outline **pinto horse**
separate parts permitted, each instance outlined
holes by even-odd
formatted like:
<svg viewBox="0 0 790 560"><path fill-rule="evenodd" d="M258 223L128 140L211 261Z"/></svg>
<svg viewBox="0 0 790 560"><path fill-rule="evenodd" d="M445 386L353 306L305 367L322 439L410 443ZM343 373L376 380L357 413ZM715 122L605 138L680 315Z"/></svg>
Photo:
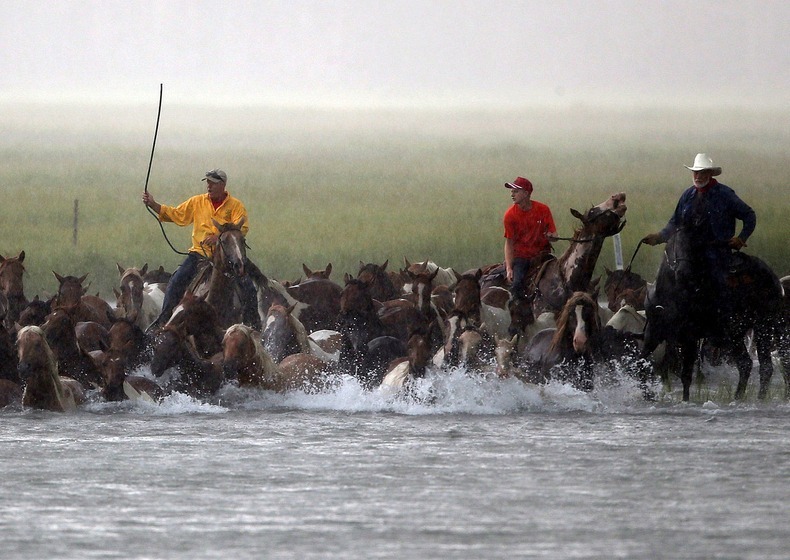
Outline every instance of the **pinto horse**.
<svg viewBox="0 0 790 560"><path fill-rule="evenodd" d="M605 238L619 233L625 225L623 218L626 212L625 193L613 194L607 201L591 208L584 214L571 208L571 214L582 222L582 226L574 232L569 247L559 258L546 261L541 267L532 281L534 285L534 299L533 304L536 315L545 311L558 312L563 309L565 303L574 292L590 291L593 272Z"/></svg>
<svg viewBox="0 0 790 560"><path fill-rule="evenodd" d="M116 299L116 317L130 319L144 330L154 322L161 312L164 298L164 293L157 284L145 284L144 277L148 269L147 263L140 269L132 267L124 269L121 265L116 263L120 274L120 291L113 288Z"/></svg>
<svg viewBox="0 0 790 560"><path fill-rule="evenodd" d="M681 379L683 386L683 401L689 401L694 364L698 355L698 346L702 339L713 337L720 341L716 345L728 351L735 360L739 375L735 398L740 400L744 397L753 364L745 343L747 332L752 328L758 357L760 379L758 397L762 399L766 397L773 371L771 352L774 347L781 347L781 337L786 335L787 324L782 314L783 292L779 277L759 258L741 253L734 253L728 282L730 286L732 307L728 316L722 317L713 309L713 303L718 298L708 272L704 253L710 246L697 241L703 238L688 227L680 227L668 241L653 289L648 292L646 310L647 320L642 354L645 358L662 342L679 348L682 358ZM785 372L786 388L790 387L790 379Z"/></svg>
<svg viewBox="0 0 790 560"><path fill-rule="evenodd" d="M0 254L0 292L6 297L8 304L8 308L4 320L6 327L10 329L18 319L21 312L27 305L28 301L24 295L23 278L25 271L23 263L25 256L25 252L21 251L17 257L4 257Z"/></svg>
<svg viewBox="0 0 790 560"><path fill-rule="evenodd" d="M22 327L18 334L18 369L20 377L24 380L24 389L22 403L24 407L61 412L73 411L86 400L81 384L73 379L59 376L57 361L47 341L43 330L36 326Z"/></svg>
<svg viewBox="0 0 790 560"><path fill-rule="evenodd" d="M492 341L494 334L502 337L507 336L510 325L510 314L508 310L491 305L482 302L480 280L482 276L482 269L477 269L474 274L459 274L455 288L455 308L465 314L470 322L488 334Z"/></svg>
<svg viewBox="0 0 790 560"><path fill-rule="evenodd" d="M575 292L567 301L557 319L557 327L539 331L528 344L520 356L527 370L527 379L539 381L555 378L564 381L568 381L580 389L590 391L593 387L593 376L592 365L596 356L595 343L602 329L596 298L585 292Z"/></svg>

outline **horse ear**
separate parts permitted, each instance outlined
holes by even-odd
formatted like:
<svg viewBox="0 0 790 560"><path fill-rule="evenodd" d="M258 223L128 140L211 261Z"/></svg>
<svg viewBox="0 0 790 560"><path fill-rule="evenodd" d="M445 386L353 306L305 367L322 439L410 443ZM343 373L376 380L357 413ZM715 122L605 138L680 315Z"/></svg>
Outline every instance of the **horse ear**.
<svg viewBox="0 0 790 560"><path fill-rule="evenodd" d="M481 268L478 268L475 274L475 278L478 282L482 277L483 273Z"/></svg>
<svg viewBox="0 0 790 560"><path fill-rule="evenodd" d="M120 275L123 276L123 274L125 270L120 264L116 262L116 265Z"/></svg>
<svg viewBox="0 0 790 560"><path fill-rule="evenodd" d="M286 312L289 316L291 314L298 304L299 303L298 301L296 302L288 307L287 306Z"/></svg>
<svg viewBox="0 0 790 560"><path fill-rule="evenodd" d="M305 276L309 278L312 274L312 270L307 267L305 263L302 263L303 272L305 273Z"/></svg>
<svg viewBox="0 0 790 560"><path fill-rule="evenodd" d="M380 268L382 272L387 270L386 269L388 264L388 258L381 266Z"/></svg>
<svg viewBox="0 0 790 560"><path fill-rule="evenodd" d="M360 260L359 263L359 271L361 272L364 267L365 267L365 263L364 262Z"/></svg>
<svg viewBox="0 0 790 560"><path fill-rule="evenodd" d="M430 275L430 280L433 281L436 277L438 274L439 270L438 266L435 271Z"/></svg>
<svg viewBox="0 0 790 560"><path fill-rule="evenodd" d="M23 250L19 253L18 260L19 262L23 262L25 258L25 251Z"/></svg>
<svg viewBox="0 0 790 560"><path fill-rule="evenodd" d="M408 269L411 265L411 264L405 256L404 257L404 261L406 269Z"/></svg>
<svg viewBox="0 0 790 560"><path fill-rule="evenodd" d="M331 262L327 264L325 271L327 278L330 276L332 269L332 264Z"/></svg>
<svg viewBox="0 0 790 560"><path fill-rule="evenodd" d="M53 271L53 273L56 278L59 282L61 284L63 284L64 280L65 280L64 277Z"/></svg>
<svg viewBox="0 0 790 560"><path fill-rule="evenodd" d="M571 214L578 219L584 224L586 224L586 219L584 215L583 215L578 211L572 208L571 207L570 212Z"/></svg>
<svg viewBox="0 0 790 560"><path fill-rule="evenodd" d="M348 272L344 273L344 284L348 285L352 278L350 274L349 276Z"/></svg>
<svg viewBox="0 0 790 560"><path fill-rule="evenodd" d="M455 277L457 283L458 282L462 279L462 276L453 268L451 269Z"/></svg>
<svg viewBox="0 0 790 560"><path fill-rule="evenodd" d="M146 274L148 270L148 263L143 264L145 265L140 270L140 275L142 276Z"/></svg>
<svg viewBox="0 0 790 560"><path fill-rule="evenodd" d="M82 284L86 279L88 275L88 273L86 273L86 274L79 278L78 280L79 284Z"/></svg>

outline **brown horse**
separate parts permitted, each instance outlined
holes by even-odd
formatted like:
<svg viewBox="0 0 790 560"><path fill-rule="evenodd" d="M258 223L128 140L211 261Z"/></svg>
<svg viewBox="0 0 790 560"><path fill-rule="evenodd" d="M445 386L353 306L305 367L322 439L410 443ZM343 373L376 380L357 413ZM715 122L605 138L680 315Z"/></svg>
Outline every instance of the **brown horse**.
<svg viewBox="0 0 790 560"><path fill-rule="evenodd" d="M300 304L295 305L295 315L304 325L308 332L321 329L334 328L340 309L340 301L342 290L341 286L327 278L315 278L311 277L299 283L286 287L287 293Z"/></svg>
<svg viewBox="0 0 790 560"><path fill-rule="evenodd" d="M75 323L82 321L95 321L109 329L111 325L114 314L109 304L98 296L86 295L87 287L82 286L88 274L81 277L69 276L62 276L52 271L59 283L59 287L52 305L53 310L59 308L66 309Z"/></svg>
<svg viewBox="0 0 790 560"><path fill-rule="evenodd" d="M400 292L394 285L390 277L386 271L388 264L388 259L381 265L370 263L359 262L359 270L356 278L361 281L366 283L369 288L370 296L377 301L382 302L400 297Z"/></svg>
<svg viewBox="0 0 790 560"><path fill-rule="evenodd" d="M104 381L101 396L108 401L120 401L128 399L130 393L137 395L146 394L153 400L161 400L164 396L164 391L154 380L138 375L130 375L130 358L123 350L111 348L103 354L101 369ZM129 392L130 387L135 390Z"/></svg>
<svg viewBox="0 0 790 560"><path fill-rule="evenodd" d="M0 291L5 297L8 303L8 307L4 321L7 328L13 328L14 324L18 319L21 312L27 305L28 301L24 295L23 278L25 271L23 263L25 256L25 252L21 251L17 257L4 257L0 254Z"/></svg>
<svg viewBox="0 0 790 560"><path fill-rule="evenodd" d="M569 247L559 258L546 261L533 280L534 304L536 315L545 311L558 312L563 309L565 303L574 292L589 291L593 273L605 238L619 233L625 225L623 218L626 212L625 193L616 193L604 202L591 208L584 215L571 208L571 213L582 222L582 226L574 232Z"/></svg>
<svg viewBox="0 0 790 560"><path fill-rule="evenodd" d="M332 264L328 263L324 270L313 270L309 268L303 263L302 266L306 279L329 279L332 271Z"/></svg>
<svg viewBox="0 0 790 560"><path fill-rule="evenodd" d="M58 308L49 315L42 328L49 346L56 357L59 373L76 380L86 387L101 387L103 380L100 370L88 352L80 348L77 337L75 323L67 309Z"/></svg>
<svg viewBox="0 0 790 560"><path fill-rule="evenodd" d="M168 324L155 336L153 347L153 355L151 365L151 372L157 378L161 377L168 369L175 368L179 374L176 379L171 379L167 388L175 391L179 391L200 397L212 395L220 388L224 380L221 362L221 353L210 360L202 358L183 330L176 326Z"/></svg>
<svg viewBox="0 0 790 560"><path fill-rule="evenodd" d="M214 306L208 302L205 295L199 297L187 291L174 311L168 324L176 327L183 331L186 337L190 337L196 350L202 358L210 358L222 351L222 339L224 332L219 314Z"/></svg>
<svg viewBox="0 0 790 560"><path fill-rule="evenodd" d="M237 223L221 224L212 219L213 224L219 232L218 239L211 259L199 272L188 288L187 293L193 293L197 296L202 296L215 309L222 329L245 320L242 296L238 286L239 280L247 275L253 265L248 260L246 253L247 247L245 237L241 229L245 221L244 217ZM255 327L260 329L260 317L254 317Z"/></svg>
<svg viewBox="0 0 790 560"><path fill-rule="evenodd" d="M29 326L21 329L18 334L18 368L20 377L24 380L24 390L22 402L24 407L61 412L72 411L86 400L81 386L76 380L59 376L57 361L47 342L46 337L42 329L36 326Z"/></svg>
<svg viewBox="0 0 790 560"><path fill-rule="evenodd" d="M608 302L608 307L614 314L624 305L631 305L637 310L644 310L644 302L647 291L647 283L640 275L629 270L618 270L612 271L605 267L606 277L604 284L604 293L606 294Z"/></svg>
<svg viewBox="0 0 790 560"><path fill-rule="evenodd" d="M575 386L583 390L591 390L593 386L592 364L596 355L595 344L602 329L597 302L594 296L584 292L575 292L567 301L557 319L557 328L543 330L537 333L529 343L522 356L530 379L540 380L552 378L570 382Z"/></svg>
<svg viewBox="0 0 790 560"><path fill-rule="evenodd" d="M425 377L427 368L431 363L432 354L430 329L412 332L407 343L407 353L405 357L394 360L389 364L386 372L381 382L381 386L401 389L407 386L411 380Z"/></svg>
<svg viewBox="0 0 790 560"><path fill-rule="evenodd" d="M46 321L46 317L52 312L52 305L55 300L56 295L47 300L40 300L37 294L22 310L16 323L19 328L32 325L40 326Z"/></svg>
<svg viewBox="0 0 790 560"><path fill-rule="evenodd" d="M319 390L325 383L324 374L328 365L314 356L303 353L288 355L279 366L264 349L257 332L242 324L237 324L228 328L223 339L223 371L227 379L235 379L241 387L253 387L280 392L291 390Z"/></svg>

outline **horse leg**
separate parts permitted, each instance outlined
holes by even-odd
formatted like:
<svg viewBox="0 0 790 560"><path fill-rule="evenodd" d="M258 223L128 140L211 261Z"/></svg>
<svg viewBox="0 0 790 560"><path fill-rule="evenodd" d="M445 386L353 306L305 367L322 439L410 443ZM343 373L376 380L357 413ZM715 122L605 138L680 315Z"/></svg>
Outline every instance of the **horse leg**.
<svg viewBox="0 0 790 560"><path fill-rule="evenodd" d="M692 380L694 364L695 364L697 355L697 340L689 340L683 342L680 344L682 356L682 367L680 376L683 387L683 401L686 402L690 400L690 388Z"/></svg>
<svg viewBox="0 0 790 560"><path fill-rule="evenodd" d="M758 394L758 399L763 400L767 398L771 380L773 373L773 365L772 361L770 341L756 332L754 341L757 351L757 355L759 364L760 386Z"/></svg>
<svg viewBox="0 0 790 560"><path fill-rule="evenodd" d="M739 379L735 394L735 399L740 400L744 398L753 364L750 356L743 339L739 338L733 347L733 356L735 360L739 374ZM761 384L761 392L762 390L762 382Z"/></svg>

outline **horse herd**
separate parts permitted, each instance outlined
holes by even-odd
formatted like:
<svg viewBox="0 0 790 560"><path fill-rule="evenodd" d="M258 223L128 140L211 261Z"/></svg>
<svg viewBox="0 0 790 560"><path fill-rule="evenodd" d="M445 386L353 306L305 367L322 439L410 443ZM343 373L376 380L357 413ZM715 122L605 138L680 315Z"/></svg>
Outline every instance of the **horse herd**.
<svg viewBox="0 0 790 560"><path fill-rule="evenodd" d="M557 379L587 391L594 387L596 363L616 361L640 382L646 396L651 396L656 366L678 360L685 400L701 341L710 338L703 311L689 311L685 285L672 274L694 259L683 255L682 240L671 244L654 286L629 271L608 271L604 286L608 307L599 306L600 279L592 276L604 239L619 232L625 224L625 194L618 193L584 213L570 210L581 223L562 256L548 258L534 269L527 298L511 298L501 263L459 273L428 260L414 264L405 258L402 270L388 270L389 259L380 264L360 262L356 275L345 273L342 285L331 279L331 264L319 272L302 265L305 278L291 284L269 278L247 257L240 223L221 226L219 245L164 327L145 332L160 312L168 276L164 270L118 266L119 280L114 308L101 297L86 294L85 277L55 275L59 286L53 298L26 300L23 287L25 252L0 260L0 405L68 411L90 399L159 401L173 390L208 399L226 384L275 391L324 391L351 375L366 389L408 393L413 380L459 366L472 375L513 377L534 385ZM778 351L788 386L788 308L781 283L765 266L742 267L749 293L738 310L743 320L732 329L734 344L720 346L732 354L739 369L738 399L743 397L752 363L744 341L753 338L760 364L761 398L771 377L771 351ZM248 274L257 288L259 321L244 325L234 276Z"/></svg>

